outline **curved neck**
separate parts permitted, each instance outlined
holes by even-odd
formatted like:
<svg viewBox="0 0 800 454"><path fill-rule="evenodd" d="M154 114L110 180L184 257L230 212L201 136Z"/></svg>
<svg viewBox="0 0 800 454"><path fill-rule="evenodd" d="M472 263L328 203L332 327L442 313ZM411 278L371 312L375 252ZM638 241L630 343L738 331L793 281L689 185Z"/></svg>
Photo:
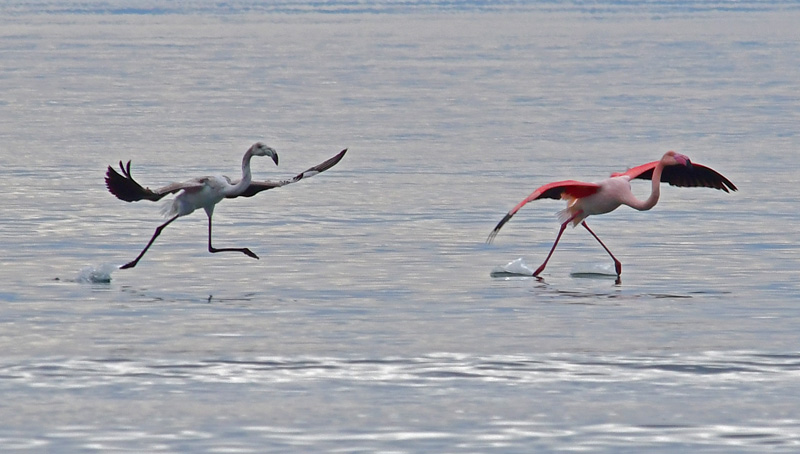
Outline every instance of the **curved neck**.
<svg viewBox="0 0 800 454"><path fill-rule="evenodd" d="M660 195L660 186L662 173L664 166L663 162L659 161L653 171L651 179L652 183L651 194L646 200L642 201L635 200L628 205L638 210L643 211L652 209L658 202Z"/></svg>
<svg viewBox="0 0 800 454"><path fill-rule="evenodd" d="M250 162L253 155L251 150L249 148L244 155L242 161L242 177L240 181L230 187L226 192L226 196L237 196L244 192L251 184L252 178L250 167Z"/></svg>

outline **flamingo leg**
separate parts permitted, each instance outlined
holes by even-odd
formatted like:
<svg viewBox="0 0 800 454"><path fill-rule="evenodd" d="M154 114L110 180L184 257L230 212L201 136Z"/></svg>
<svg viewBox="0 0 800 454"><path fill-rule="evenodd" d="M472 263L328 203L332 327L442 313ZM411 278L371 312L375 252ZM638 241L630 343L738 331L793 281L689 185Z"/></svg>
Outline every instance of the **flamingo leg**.
<svg viewBox="0 0 800 454"><path fill-rule="evenodd" d="M597 240L614 261L617 275L619 276L621 275L622 265L620 261L616 259L609 249L600 239L588 226L585 222L582 222L583 228L584 226L588 232Z"/></svg>
<svg viewBox="0 0 800 454"><path fill-rule="evenodd" d="M533 274L534 277L538 277L539 274L544 270L556 247L560 239L568 224L571 222L583 212L579 211L580 212L576 213L564 222L562 224L560 228L559 232L551 249L545 260Z"/></svg>
<svg viewBox="0 0 800 454"><path fill-rule="evenodd" d="M240 252L252 258L259 259L259 257L248 248L216 248L212 246L212 216L208 214L208 251L212 253L223 252L229 251Z"/></svg>
<svg viewBox="0 0 800 454"><path fill-rule="evenodd" d="M126 269L135 267L139 261L150 247L158 236L160 235L163 229L179 217L181 215L176 215L158 227L156 229L153 235L150 240L145 247L136 258L132 261L126 264L121 266L120 269Z"/></svg>
<svg viewBox="0 0 800 454"><path fill-rule="evenodd" d="M552 255L566 227L569 221L562 223L559 232L551 249L545 260L533 274L534 277L536 277L543 271Z"/></svg>

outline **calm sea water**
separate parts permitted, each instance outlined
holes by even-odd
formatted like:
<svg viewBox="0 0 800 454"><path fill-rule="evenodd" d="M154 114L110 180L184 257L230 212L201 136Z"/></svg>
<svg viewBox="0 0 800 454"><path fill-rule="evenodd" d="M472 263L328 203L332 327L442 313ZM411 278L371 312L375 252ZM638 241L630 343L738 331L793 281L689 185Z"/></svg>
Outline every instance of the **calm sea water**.
<svg viewBox="0 0 800 454"><path fill-rule="evenodd" d="M0 9L0 188L4 192L0 266L0 446L4 452L708 452L797 452L800 448L800 255L796 188L800 114L800 5L796 2L603 2L590 4L562 2L214 2L186 5L155 1L133 10L122 2L42 2L7 2ZM507 210L544 182L572 178L592 181L659 157L672 148L728 176L740 192L665 187L658 207L644 214L626 208L589 222L624 264L622 282L578 275L610 264L604 252L583 229L568 230L542 279L491 277L491 270L519 258L534 268L543 260L557 231L558 201L533 202L506 226L491 247L483 241ZM248 199L224 201L215 212L215 246L252 248L262 259L206 252L206 217L200 212L170 224L136 269L107 272L137 255L161 220L156 203L122 203L104 190L104 168L130 158L135 177L150 187L209 173L237 175L242 152L259 139L278 149L281 162L253 159L255 178L289 177L349 146L346 158L328 173ZM641 182L633 190L645 198L650 186Z"/></svg>

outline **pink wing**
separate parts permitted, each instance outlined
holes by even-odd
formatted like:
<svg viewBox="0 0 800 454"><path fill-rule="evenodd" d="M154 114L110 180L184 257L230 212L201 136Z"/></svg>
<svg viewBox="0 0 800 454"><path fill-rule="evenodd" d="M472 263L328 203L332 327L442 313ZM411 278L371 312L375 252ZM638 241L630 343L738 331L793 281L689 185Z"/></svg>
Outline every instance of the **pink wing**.
<svg viewBox="0 0 800 454"><path fill-rule="evenodd" d="M679 165L666 166L663 170L661 181L677 187L706 187L719 189L729 193L729 190L736 191L737 187L725 177L714 170L708 167L698 164L691 163L687 166ZM651 180L653 171L659 161L655 161L632 168L625 172L615 173L611 175L612 177L623 176L627 176L634 180L635 178L642 179Z"/></svg>
<svg viewBox="0 0 800 454"><path fill-rule="evenodd" d="M575 198L583 198L596 193L600 188L599 184L583 182L572 180L567 180L546 184L537 189L512 209L505 216L492 231L487 239L487 243L491 243L503 225L507 222L527 203L537 199L548 198L557 200L567 196Z"/></svg>

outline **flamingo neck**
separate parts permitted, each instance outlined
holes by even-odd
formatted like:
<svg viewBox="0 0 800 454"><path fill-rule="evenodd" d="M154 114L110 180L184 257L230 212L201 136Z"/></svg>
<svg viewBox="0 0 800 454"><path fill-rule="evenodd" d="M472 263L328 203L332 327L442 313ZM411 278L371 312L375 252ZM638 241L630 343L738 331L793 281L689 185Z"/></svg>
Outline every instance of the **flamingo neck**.
<svg viewBox="0 0 800 454"><path fill-rule="evenodd" d="M230 187L226 195L229 196L237 196L243 193L250 185L252 180L252 176L250 166L250 162L253 155L251 150L249 150L243 155L242 166L242 177L240 181Z"/></svg>
<svg viewBox="0 0 800 454"><path fill-rule="evenodd" d="M664 166L664 162L660 161L659 162L654 169L651 179L652 181L651 194L646 200L642 201L635 200L634 202L628 205L633 208L642 211L646 211L651 209L658 203L660 196L660 188L661 178Z"/></svg>

